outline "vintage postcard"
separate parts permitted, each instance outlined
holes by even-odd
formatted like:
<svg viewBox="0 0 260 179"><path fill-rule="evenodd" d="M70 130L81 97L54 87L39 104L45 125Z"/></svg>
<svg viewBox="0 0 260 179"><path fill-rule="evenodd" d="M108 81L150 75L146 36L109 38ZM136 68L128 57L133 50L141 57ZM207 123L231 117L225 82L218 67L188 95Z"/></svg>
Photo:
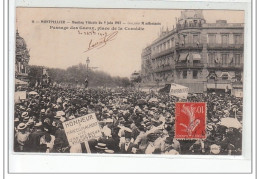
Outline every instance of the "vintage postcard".
<svg viewBox="0 0 260 179"><path fill-rule="evenodd" d="M242 155L243 151L242 144L243 122L243 112L244 50L244 11L233 10L147 9L108 9L74 8L34 8L16 7L16 45L14 62L15 66L15 85L13 129L13 151L17 153L66 153L121 154L188 155Z"/></svg>

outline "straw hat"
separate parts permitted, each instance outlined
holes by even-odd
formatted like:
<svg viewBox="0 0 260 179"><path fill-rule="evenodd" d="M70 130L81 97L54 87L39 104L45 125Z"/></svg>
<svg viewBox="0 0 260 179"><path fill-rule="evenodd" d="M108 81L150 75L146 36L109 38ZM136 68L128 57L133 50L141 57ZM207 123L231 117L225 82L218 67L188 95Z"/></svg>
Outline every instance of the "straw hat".
<svg viewBox="0 0 260 179"><path fill-rule="evenodd" d="M95 148L103 150L107 150L108 148L107 149L106 144L102 143L98 143L95 147Z"/></svg>
<svg viewBox="0 0 260 179"><path fill-rule="evenodd" d="M42 122L39 122L35 124L35 127L41 127L42 126Z"/></svg>
<svg viewBox="0 0 260 179"><path fill-rule="evenodd" d="M105 151L106 153L110 153L111 154L115 152L112 150L106 149Z"/></svg>
<svg viewBox="0 0 260 179"><path fill-rule="evenodd" d="M28 126L24 123L20 123L17 128L18 130L22 130L26 128Z"/></svg>
<svg viewBox="0 0 260 179"><path fill-rule="evenodd" d="M28 116L28 112L23 112L21 117L24 118Z"/></svg>
<svg viewBox="0 0 260 179"><path fill-rule="evenodd" d="M57 115L53 117L60 119L63 115L64 115L66 114L62 111L57 111L56 114Z"/></svg>

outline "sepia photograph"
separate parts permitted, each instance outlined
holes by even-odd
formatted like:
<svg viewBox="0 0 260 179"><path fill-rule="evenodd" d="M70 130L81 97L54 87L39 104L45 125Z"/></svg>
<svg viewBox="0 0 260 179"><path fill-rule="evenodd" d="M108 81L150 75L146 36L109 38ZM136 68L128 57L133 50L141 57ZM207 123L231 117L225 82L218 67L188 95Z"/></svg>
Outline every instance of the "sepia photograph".
<svg viewBox="0 0 260 179"><path fill-rule="evenodd" d="M245 12L240 10L166 9L120 9L16 7L15 12L15 34L14 77L13 81L15 85L14 100L13 130L12 151L18 154L44 153L51 154L60 153L121 154L182 155L241 156L243 152L242 144L243 126L243 121L252 119L243 119L243 102L244 62L252 60L244 58L244 28Z"/></svg>

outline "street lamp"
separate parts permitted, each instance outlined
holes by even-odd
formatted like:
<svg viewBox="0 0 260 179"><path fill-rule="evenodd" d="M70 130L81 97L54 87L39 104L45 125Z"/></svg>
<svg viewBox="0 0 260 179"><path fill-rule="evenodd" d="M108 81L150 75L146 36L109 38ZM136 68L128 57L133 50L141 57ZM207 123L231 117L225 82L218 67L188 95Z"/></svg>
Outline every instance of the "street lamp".
<svg viewBox="0 0 260 179"><path fill-rule="evenodd" d="M88 75L89 66L90 60L88 56L86 61L87 67L87 77Z"/></svg>
<svg viewBox="0 0 260 179"><path fill-rule="evenodd" d="M88 78L89 66L90 60L88 56L86 61L87 67L87 76L85 80L85 86L87 89L88 85Z"/></svg>

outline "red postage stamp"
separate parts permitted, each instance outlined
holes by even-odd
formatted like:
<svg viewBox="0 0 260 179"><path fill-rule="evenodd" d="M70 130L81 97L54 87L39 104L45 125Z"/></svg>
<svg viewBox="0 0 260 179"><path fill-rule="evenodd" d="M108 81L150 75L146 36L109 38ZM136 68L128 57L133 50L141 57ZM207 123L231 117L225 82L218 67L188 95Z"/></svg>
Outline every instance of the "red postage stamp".
<svg viewBox="0 0 260 179"><path fill-rule="evenodd" d="M180 103L176 103L175 114L175 138L178 139L188 139L186 140L193 139L205 139L206 137L206 130L205 132L206 126L206 103L202 102L178 102Z"/></svg>

